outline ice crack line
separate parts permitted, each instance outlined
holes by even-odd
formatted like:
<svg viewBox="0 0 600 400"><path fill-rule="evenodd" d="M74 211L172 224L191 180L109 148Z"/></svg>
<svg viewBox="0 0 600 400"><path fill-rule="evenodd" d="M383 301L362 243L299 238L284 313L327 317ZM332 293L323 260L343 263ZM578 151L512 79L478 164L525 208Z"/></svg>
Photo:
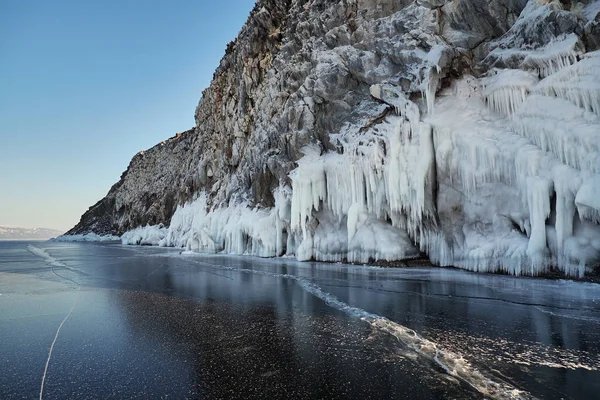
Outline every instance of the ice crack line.
<svg viewBox="0 0 600 400"><path fill-rule="evenodd" d="M40 390L39 399L42 400L43 396L44 386L49 365L54 347L57 340L60 332L63 326L72 313L77 303L80 291L80 285L77 290L77 293L71 308L70 310L61 323L58 328L49 350L48 356L42 378Z"/></svg>
<svg viewBox="0 0 600 400"><path fill-rule="evenodd" d="M65 323L71 315L77 303L80 293L81 285L74 281L58 274L54 269L54 267L69 268L65 264L50 255L49 253L42 249L29 245L27 247L29 252L44 259L45 262L51 266L52 272L56 275L77 285L77 292L70 310L60 324L56 332L53 340L49 349L48 356L45 365L40 388L39 399L42 400L45 382L53 350L61 330Z"/></svg>
<svg viewBox="0 0 600 400"><path fill-rule="evenodd" d="M226 270L289 279L296 281L302 289L323 300L326 304L351 316L359 318L378 330L390 334L405 346L419 355L434 362L450 375L466 383L479 392L494 399L535 399L532 395L498 379L488 377L474 367L458 353L442 349L435 343L421 336L412 329L396 323L387 318L350 305L340 300L336 296L326 292L320 287L308 279L295 275L226 266L220 266ZM195 262L214 267L218 267L218 265L200 261Z"/></svg>

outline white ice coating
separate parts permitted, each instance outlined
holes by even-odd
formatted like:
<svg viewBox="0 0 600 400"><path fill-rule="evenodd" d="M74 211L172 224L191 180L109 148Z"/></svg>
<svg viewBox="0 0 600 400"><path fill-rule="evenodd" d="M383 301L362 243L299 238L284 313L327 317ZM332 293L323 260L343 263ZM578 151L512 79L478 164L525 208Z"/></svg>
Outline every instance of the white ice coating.
<svg viewBox="0 0 600 400"><path fill-rule="evenodd" d="M163 246L183 247L190 251L211 253L222 252L233 254L248 254L263 257L281 256L285 254L285 249L292 246L286 243L287 238L284 221L289 221L289 201L287 201L288 191L282 188L275 192L276 206L271 209L248 208L245 204L240 204L229 207L209 209L206 195L202 192L196 200L178 208L173 217L169 228L165 230L165 234L157 244Z"/></svg>
<svg viewBox="0 0 600 400"><path fill-rule="evenodd" d="M568 34L560 37L539 49L523 52L525 56L522 62L521 67L528 69L536 69L541 77L546 77L555 73L568 66L572 65L577 61L577 57L583 54L581 50L582 46L578 36L574 34Z"/></svg>
<svg viewBox="0 0 600 400"><path fill-rule="evenodd" d="M161 225L157 226L152 226L140 227L129 231L122 235L121 242L126 245L137 245L158 246L167 234L167 229Z"/></svg>
<svg viewBox="0 0 600 400"><path fill-rule="evenodd" d="M518 57L521 69L497 69L480 79L466 75L436 95L437 82L426 84L421 103L416 103L399 87L387 82L371 86L371 97L387 104L396 112L366 129L345 128L331 138L341 151L322 152L322 146L307 146L295 170L290 173L291 187L283 186L275 191L275 208L250 208L246 202L210 207L209 196L201 192L196 200L178 208L164 237L145 241L155 244L183 247L196 252L220 252L268 257L287 255L306 260L363 262L400 260L426 254L433 263L484 272L502 271L516 275L538 275L554 267L568 276L581 276L600 261L600 52L583 54L581 44L576 35L564 35L535 50L497 48L495 56ZM433 61L439 62L443 48L435 47L425 65L438 75ZM125 238L126 242L143 243L139 230ZM527 7L533 18L542 11L531 3ZM160 237L147 228L147 236Z"/></svg>
<svg viewBox="0 0 600 400"><path fill-rule="evenodd" d="M527 35L535 35L536 26L541 23L548 14L560 12L563 6L559 2L530 0L526 5L518 19L513 25L507 34L491 44L494 48L488 56L492 58L516 62L521 69L534 71L542 78L555 74L562 69L575 63L584 52L584 47L578 36L574 33L559 35L541 47L533 48L529 45L523 45L520 39L516 39L511 32L523 32Z"/></svg>
<svg viewBox="0 0 600 400"><path fill-rule="evenodd" d="M530 92L532 87L538 83L538 76L528 71L508 69L503 70L495 69L491 71L489 78L482 79L483 95L488 107L497 112L506 116L512 115L526 99Z"/></svg>
<svg viewBox="0 0 600 400"><path fill-rule="evenodd" d="M494 113L486 113L476 95L475 78L467 78L455 85L454 90L443 92L436 107L441 112L432 123L436 133L435 141L438 171L447 171L450 184L438 193L438 212L445 213L441 200L456 203L455 207L462 207L467 218L478 224L474 233L466 223L461 230L459 239L448 248L448 243L438 243L439 257L429 255L443 265L458 265L478 271L503 270L509 273L535 275L543 272L552 264L569 275L582 276L586 266L597 262L600 258L597 193L600 161L600 122L589 106L555 92L548 96L538 95L548 80L556 81L553 75L535 85L529 84L527 92L535 93L515 103L512 91L500 92L502 72L495 76L492 88L499 96L494 103L485 98L490 93L483 90L484 100ZM580 73L598 81L600 77L589 74L589 69L598 69L598 57L585 59L557 73L563 75ZM468 199L445 191L447 187L461 191ZM514 83L519 79L507 79L506 86L512 88L524 85ZM458 104L463 111L459 120L453 114ZM490 78L485 78L482 85L490 87ZM488 205L484 211L477 203ZM499 118L498 113L509 118ZM580 192L580 202L575 200ZM506 77L515 76L511 71Z"/></svg>
<svg viewBox="0 0 600 400"><path fill-rule="evenodd" d="M577 106L585 110L593 112L600 116L600 66L597 56L592 56L583 59L570 68L562 70L553 75L546 78L536 87L536 92L548 96L562 98L572 102Z"/></svg>
<svg viewBox="0 0 600 400"><path fill-rule="evenodd" d="M402 140L402 135L410 135L410 123L387 125L389 137L381 136L376 144L363 147L354 143L346 148L344 154L330 153L320 156L315 149L307 148L305 157L299 161L297 169L291 173L293 191L291 201L291 232L298 235L299 246L296 256L301 260L317 259L327 261L343 261L367 262L371 259L388 261L413 257L418 254L405 231L406 225L400 215L403 210L418 215L422 215L421 204L416 197L423 194L409 185L420 178L401 172L408 170L386 168L384 148ZM418 162L417 155L418 146L411 146L401 155L403 162ZM402 188L398 192L388 188ZM393 218L386 222L386 216Z"/></svg>

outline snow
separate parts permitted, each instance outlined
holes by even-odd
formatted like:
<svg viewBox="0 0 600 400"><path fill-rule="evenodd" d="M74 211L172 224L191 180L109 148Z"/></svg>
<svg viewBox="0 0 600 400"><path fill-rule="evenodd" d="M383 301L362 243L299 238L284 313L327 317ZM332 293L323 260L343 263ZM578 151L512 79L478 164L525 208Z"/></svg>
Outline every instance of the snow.
<svg viewBox="0 0 600 400"><path fill-rule="evenodd" d="M583 12L585 16L588 21L594 21L596 17L600 12L600 2L596 1L592 1L592 2L585 7L584 6Z"/></svg>
<svg viewBox="0 0 600 400"><path fill-rule="evenodd" d="M54 241L63 242L110 242L119 241L122 239L118 236L110 235L99 235L95 233L86 233L88 234L70 235L62 235L52 240Z"/></svg>

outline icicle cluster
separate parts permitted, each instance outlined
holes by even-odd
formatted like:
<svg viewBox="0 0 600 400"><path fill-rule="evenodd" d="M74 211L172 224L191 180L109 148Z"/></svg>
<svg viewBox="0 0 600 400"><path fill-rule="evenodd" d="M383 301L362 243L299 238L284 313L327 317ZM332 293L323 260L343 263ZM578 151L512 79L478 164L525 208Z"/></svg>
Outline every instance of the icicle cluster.
<svg viewBox="0 0 600 400"><path fill-rule="evenodd" d="M512 69L500 70L496 69L491 71L491 76L482 80L483 94L486 102L491 109L506 116L510 116L514 114L530 93L531 89L538 81L537 76L531 72L520 70L510 70Z"/></svg>
<svg viewBox="0 0 600 400"><path fill-rule="evenodd" d="M444 186L438 196L451 204L438 210L441 218L445 218L451 206L463 209L462 229L453 231L451 238L444 243L437 237L427 246L433 259L443 265L456 265L479 271L501 270L514 274L538 275L553 266L572 276L583 276L587 267L600 262L600 229L598 225L600 205L600 122L594 106L600 98L600 92L594 90L600 82L600 75L594 73L600 66L600 57L588 57L559 71L536 84L534 79L528 80L524 98L514 99L515 87L525 88L518 76L526 77L525 72L501 71L492 77L481 80L484 87L482 102L477 99L475 80L470 77L456 84L453 92L443 93L437 106L438 112L433 121L438 169L446 171L449 189ZM462 111L460 120L454 116L457 105ZM564 90L548 89L565 82ZM586 81L586 90L582 90L581 81ZM492 113L481 109L484 103ZM477 203L487 204L482 210Z"/></svg>
<svg viewBox="0 0 600 400"><path fill-rule="evenodd" d="M584 48L580 40L576 34L570 34L561 36L540 49L528 51L522 51L525 56L521 64L522 68L536 70L541 78L552 75L561 70L577 62L578 57L584 52L580 49Z"/></svg>
<svg viewBox="0 0 600 400"><path fill-rule="evenodd" d="M275 193L276 206L271 209L250 208L245 204L239 204L232 207L220 207L209 209L207 203L207 196L203 191L196 200L177 208L164 239L158 243L162 246L169 246L182 247L190 251L209 253L224 252L230 254L246 254L263 257L273 257L285 255L287 237L286 228L289 224L289 190L280 187Z"/></svg>
<svg viewBox="0 0 600 400"><path fill-rule="evenodd" d="M417 237L420 233L423 219L436 216L432 199L426 193L434 183L431 177L434 160L431 127L423 123L408 120L404 116L417 115L405 102L396 108L402 116L391 118L379 128L378 134L345 142L343 154L331 153L320 156L315 149L307 149L305 157L299 161L297 169L292 172L291 230L301 236L297 255L299 259L344 260L366 262L370 260L395 260L418 255L406 232ZM334 238L329 225L342 234L340 238Z"/></svg>

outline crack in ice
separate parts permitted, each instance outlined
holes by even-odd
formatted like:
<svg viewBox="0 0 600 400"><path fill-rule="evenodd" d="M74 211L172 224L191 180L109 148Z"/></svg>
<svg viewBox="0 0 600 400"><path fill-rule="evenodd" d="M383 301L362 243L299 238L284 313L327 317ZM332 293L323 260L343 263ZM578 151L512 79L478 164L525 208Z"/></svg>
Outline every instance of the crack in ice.
<svg viewBox="0 0 600 400"><path fill-rule="evenodd" d="M61 323L58 328L49 350L48 356L42 378L40 389L39 399L42 400L43 396L44 387L48 369L54 347L57 340L60 332L63 326L72 313L77 303L80 291L80 285L79 287L75 298L70 310Z"/></svg>
<svg viewBox="0 0 600 400"><path fill-rule="evenodd" d="M29 245L27 247L28 251L37 256L41 257L51 268L52 272L56 275L77 285L77 292L70 310L60 324L56 332L53 340L49 349L48 356L45 365L40 388L39 399L42 400L45 382L53 350L61 330L65 323L71 315L77 303L80 293L81 285L78 283L57 273L54 269L54 267L68 268L68 266L52 256L45 250Z"/></svg>
<svg viewBox="0 0 600 400"><path fill-rule="evenodd" d="M217 265L205 262L193 260L197 263L216 268L245 273L295 280L302 289L322 300L329 306L345 313L350 316L358 318L367 323L376 330L387 333L393 336L405 346L420 356L430 360L439 366L449 375L469 385L480 393L495 399L534 399L532 395L513 386L508 383L489 378L468 363L460 354L439 348L437 344L420 336L416 331L394 322L387 318L350 305L340 300L336 296L326 292L317 285L308 279L294 275Z"/></svg>

